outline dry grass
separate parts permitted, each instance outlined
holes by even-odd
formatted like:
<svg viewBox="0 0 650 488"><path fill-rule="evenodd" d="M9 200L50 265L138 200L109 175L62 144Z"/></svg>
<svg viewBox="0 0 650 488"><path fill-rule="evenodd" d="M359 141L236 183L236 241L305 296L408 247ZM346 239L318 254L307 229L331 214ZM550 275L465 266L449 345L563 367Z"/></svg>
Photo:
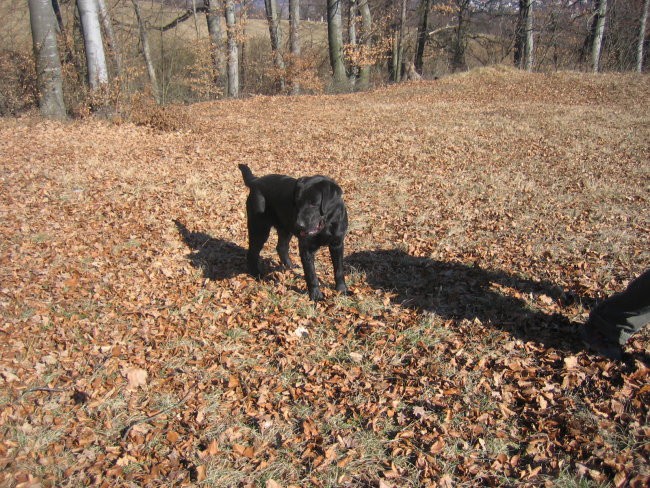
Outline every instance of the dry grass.
<svg viewBox="0 0 650 488"><path fill-rule="evenodd" d="M575 335L593 300L620 289L650 263L648 199L650 85L645 77L623 75L527 74L496 67L433 82L390 87L361 95L261 98L178 107L178 125L165 130L93 120L58 123L29 118L0 120L0 309L3 340L0 346L0 484L11 486L32 480L53 486L106 483L110 486L202 483L255 486L272 479L286 486L376 486L380 479L403 487L454 481L461 487L479 484L594 486L649 473L647 445L647 338L634 339L628 349L638 359L616 364L583 351ZM243 273L246 237L243 187L236 163L248 163L256 173L329 174L343 186L352 224L346 251L352 297L337 297L331 289L332 271L324 252L318 257L326 302L310 304L298 274L278 271L272 241L263 254L270 279L257 283ZM130 392L123 372L132 366L148 370L148 384ZM119 434L127 424L170 407L170 411L138 426L123 440ZM90 395L87 403L72 401L74 389ZM39 385L66 391L21 393Z"/></svg>

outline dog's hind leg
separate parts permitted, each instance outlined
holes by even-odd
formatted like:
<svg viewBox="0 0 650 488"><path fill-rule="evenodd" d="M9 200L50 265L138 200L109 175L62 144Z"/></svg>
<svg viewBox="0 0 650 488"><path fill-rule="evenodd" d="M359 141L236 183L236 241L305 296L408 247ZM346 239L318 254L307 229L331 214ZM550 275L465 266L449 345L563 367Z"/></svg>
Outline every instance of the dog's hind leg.
<svg viewBox="0 0 650 488"><path fill-rule="evenodd" d="M278 253L282 266L289 269L293 268L293 264L290 258L289 253L289 249L290 241L292 237L291 233L277 228L278 237L278 241L276 249Z"/></svg>
<svg viewBox="0 0 650 488"><path fill-rule="evenodd" d="M249 234L249 248L247 254L247 265L250 274L258 279L261 275L259 268L259 261L260 253L269 236L270 232L271 226L261 219L249 218L248 232Z"/></svg>

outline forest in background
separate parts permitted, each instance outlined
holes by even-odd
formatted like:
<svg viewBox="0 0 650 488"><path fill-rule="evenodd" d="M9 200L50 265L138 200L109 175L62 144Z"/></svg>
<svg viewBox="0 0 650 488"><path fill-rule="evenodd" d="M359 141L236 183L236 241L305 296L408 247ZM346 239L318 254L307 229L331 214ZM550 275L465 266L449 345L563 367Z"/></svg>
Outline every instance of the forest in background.
<svg viewBox="0 0 650 488"><path fill-rule="evenodd" d="M0 11L7 24L0 35L0 115L16 115L39 105L39 75L48 72L34 62L42 50L34 50L28 3L51 4L56 15L56 46L61 66L61 103L67 115L84 115L108 106L111 113L125 113L154 99L159 103L185 103L257 94L344 92L405 80L434 78L480 66L507 64L534 71L575 70L642 71L647 57L646 19L649 0L406 0L286 1L122 0L40 0L21 2L2 0ZM85 16L79 14L79 4L95 10L97 32L95 47L89 45L90 27L83 28ZM103 69L94 67L100 56L87 54L99 46L103 52ZM104 73L101 79L93 80L95 68ZM227 25L227 11L232 13L231 27ZM594 65L596 46L599 52Z"/></svg>

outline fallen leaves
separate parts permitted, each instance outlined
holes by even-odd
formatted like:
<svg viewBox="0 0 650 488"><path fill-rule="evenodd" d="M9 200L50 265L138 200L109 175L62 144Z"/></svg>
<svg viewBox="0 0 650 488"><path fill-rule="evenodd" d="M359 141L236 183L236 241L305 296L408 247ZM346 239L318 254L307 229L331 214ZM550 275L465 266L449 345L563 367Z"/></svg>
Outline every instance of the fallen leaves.
<svg viewBox="0 0 650 488"><path fill-rule="evenodd" d="M595 298L622 288L633 273L648 263L645 181L648 87L626 76L586 76L576 88L574 74L518 76L513 80L484 72L411 86L398 86L358 95L290 99L265 97L187 107L194 123L184 131L162 132L92 120L62 124L32 120L0 120L0 230L2 237L0 260L0 383L6 396L0 407L0 484L139 485L210 483L216 475L227 486L369 486L539 485L562 476L621 486L643 486L647 483L649 371L643 362L615 363L585 352L574 335ZM273 236L263 254L267 280L257 282L245 275L245 194L236 163L249 163L258 173L329 174L343 186L352 224L345 251L352 296L340 297L331 290L332 270L327 260L320 260L326 301L314 305L307 300L300 272L277 270ZM632 341L631 351L647 352L647 337ZM593 120L607 122L608 150L601 144L602 127Z"/></svg>
<svg viewBox="0 0 650 488"><path fill-rule="evenodd" d="M141 368L133 367L126 369L123 373L127 380L128 384L127 389L132 390L136 390L137 388L145 386L147 383L147 379L148 375L147 371Z"/></svg>

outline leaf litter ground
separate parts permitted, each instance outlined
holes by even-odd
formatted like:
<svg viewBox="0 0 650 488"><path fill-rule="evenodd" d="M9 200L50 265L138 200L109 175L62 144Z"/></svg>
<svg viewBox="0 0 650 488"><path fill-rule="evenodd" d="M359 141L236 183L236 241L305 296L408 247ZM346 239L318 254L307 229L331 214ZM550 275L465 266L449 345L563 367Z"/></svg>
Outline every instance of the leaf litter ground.
<svg viewBox="0 0 650 488"><path fill-rule="evenodd" d="M0 483L4 486L183 486L513 486L644 486L650 474L648 340L643 332L627 346L628 360L614 363L585 350L576 335L596 300L621 289L650 264L648 189L650 134L650 87L645 76L523 73L492 67L432 82L387 87L368 93L338 96L255 98L165 109L177 124L173 131L91 119L62 124L29 118L1 120L0 386ZM236 163L247 163L255 173L328 174L342 185L352 222L345 255L352 297L336 296L326 252L317 261L327 300L315 305L308 300L300 270L279 270L273 236L263 254L267 276L260 283L245 275L245 192Z"/></svg>

